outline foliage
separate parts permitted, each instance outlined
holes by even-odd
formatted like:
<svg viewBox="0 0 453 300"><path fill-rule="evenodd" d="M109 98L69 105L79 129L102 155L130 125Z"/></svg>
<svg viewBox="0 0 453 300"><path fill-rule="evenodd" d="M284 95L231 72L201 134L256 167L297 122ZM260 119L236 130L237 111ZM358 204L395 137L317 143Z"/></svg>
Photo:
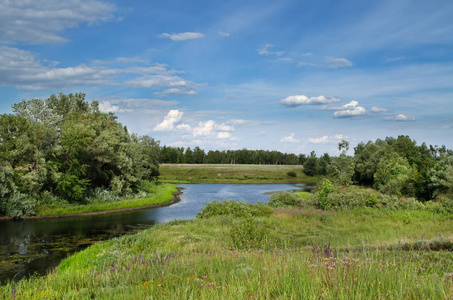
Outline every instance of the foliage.
<svg viewBox="0 0 453 300"><path fill-rule="evenodd" d="M15 219L22 219L26 216L34 215L35 211L34 211L36 203L32 200L28 199L26 195L19 193L15 193L10 197L4 200L2 204L2 211L9 216Z"/></svg>
<svg viewBox="0 0 453 300"><path fill-rule="evenodd" d="M259 249L263 247L265 240L269 230L263 220L253 218L249 216L249 217L240 218L233 223L231 228L230 233L233 243L234 248L239 250L250 249Z"/></svg>
<svg viewBox="0 0 453 300"><path fill-rule="evenodd" d="M319 208L323 210L329 209L331 205L330 201L329 200L329 194L332 192L333 188L333 184L328 180L324 180L321 185L316 192L317 204L317 208Z"/></svg>
<svg viewBox="0 0 453 300"><path fill-rule="evenodd" d="M297 206L301 205L302 200L300 195L297 194L293 192L287 191L279 191L277 192L272 194L268 202L268 205L272 207L285 206Z"/></svg>
<svg viewBox="0 0 453 300"><path fill-rule="evenodd" d="M291 177L297 177L297 173L294 171L290 171L286 173L288 174L287 175Z"/></svg>
<svg viewBox="0 0 453 300"><path fill-rule="evenodd" d="M239 201L231 200L219 202L215 200L206 204L204 208L198 213L197 212L196 218L200 219L204 219L216 216L224 215L228 215L236 217L248 217L252 216L256 217L263 216L268 216L272 213L272 209L263 204L249 204Z"/></svg>
<svg viewBox="0 0 453 300"><path fill-rule="evenodd" d="M92 191L99 189L108 189L117 196L122 196L140 192L141 180L151 180L158 175L158 143L148 136L140 137L130 135L112 113L107 114L99 111L99 104L95 100L88 104L83 93L51 95L46 101L38 99L24 100L12 106L13 114L0 115L0 179L2 184L0 200L2 204L7 198L22 199L22 194L31 199L40 199L43 194L54 196L46 198L56 200L55 196L73 203L83 203Z"/></svg>

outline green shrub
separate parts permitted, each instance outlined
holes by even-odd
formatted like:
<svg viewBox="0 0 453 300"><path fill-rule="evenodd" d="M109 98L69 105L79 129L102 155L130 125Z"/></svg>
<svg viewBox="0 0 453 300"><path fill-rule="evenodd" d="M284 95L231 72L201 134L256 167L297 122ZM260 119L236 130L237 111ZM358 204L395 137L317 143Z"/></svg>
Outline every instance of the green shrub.
<svg viewBox="0 0 453 300"><path fill-rule="evenodd" d="M366 201L366 206L370 207L374 207L377 204L378 200L376 194L373 194L369 195L369 196Z"/></svg>
<svg viewBox="0 0 453 300"><path fill-rule="evenodd" d="M248 249L258 249L262 247L269 231L265 223L261 220L253 218L249 216L250 217L241 218L234 222L231 228L230 233L233 243L234 248L239 250Z"/></svg>
<svg viewBox="0 0 453 300"><path fill-rule="evenodd" d="M30 216L35 214L35 201L28 199L26 195L19 193L15 193L3 203L4 208L3 206L2 210L9 216L15 219L22 219L26 216Z"/></svg>
<svg viewBox="0 0 453 300"><path fill-rule="evenodd" d="M317 206L317 207L323 210L329 209L331 205L330 206L329 195L333 190L333 186L332 183L328 180L324 180L326 181L323 181L320 187L316 193L317 201L318 199Z"/></svg>
<svg viewBox="0 0 453 300"><path fill-rule="evenodd" d="M297 173L294 171L290 171L286 173L288 174L287 175L291 177L297 177Z"/></svg>
<svg viewBox="0 0 453 300"><path fill-rule="evenodd" d="M440 194L442 195L438 195L435 200L436 202L441 204L445 211L449 213L453 213L453 197L450 195L444 194Z"/></svg>
<svg viewBox="0 0 453 300"><path fill-rule="evenodd" d="M299 207L302 203L302 201L301 196L293 192L285 191L280 191L271 195L269 202L268 200L268 205L273 207L284 206L293 206L298 205Z"/></svg>
<svg viewBox="0 0 453 300"><path fill-rule="evenodd" d="M198 213L197 213L196 217L201 219L208 218L215 216L226 215L230 215L236 217L263 216L268 216L272 214L273 210L267 206L263 204L248 204L240 201L230 200L221 202L214 200L214 201L207 203L203 209Z"/></svg>

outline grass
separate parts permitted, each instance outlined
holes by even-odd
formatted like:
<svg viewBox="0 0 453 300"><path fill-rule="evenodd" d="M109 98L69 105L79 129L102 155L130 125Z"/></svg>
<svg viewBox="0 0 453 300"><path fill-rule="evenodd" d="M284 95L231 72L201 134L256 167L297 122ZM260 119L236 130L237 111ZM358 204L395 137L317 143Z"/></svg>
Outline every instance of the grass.
<svg viewBox="0 0 453 300"><path fill-rule="evenodd" d="M308 177L302 171L304 166L298 165L249 165L211 164L161 164L159 170L161 174L159 178L160 182L183 183L295 183L311 181L318 181L318 178ZM295 177L288 175L288 172L294 172L298 175Z"/></svg>
<svg viewBox="0 0 453 300"><path fill-rule="evenodd" d="M128 235L97 244L64 260L52 273L45 277L34 277L0 287L0 299L225 299L450 299L453 295L453 252L444 250L436 251L426 245L451 245L453 233L453 216L422 211L396 211L362 208L338 212L330 211L302 210L298 208L285 207L275 209L269 217L253 218L253 222L265 232L265 241L261 246L238 251L233 241L233 230L242 219L227 215L184 221L175 221L154 227L134 235ZM397 245L425 245L425 247L398 247Z"/></svg>
<svg viewBox="0 0 453 300"><path fill-rule="evenodd" d="M112 202L98 203L90 203L85 205L65 203L47 204L41 204L36 207L36 216L46 216L79 214L100 212L114 210L118 210L149 206L167 203L173 200L173 194L177 193L177 188L175 185L165 184L160 185L156 185L146 197L134 199L128 199L128 198Z"/></svg>

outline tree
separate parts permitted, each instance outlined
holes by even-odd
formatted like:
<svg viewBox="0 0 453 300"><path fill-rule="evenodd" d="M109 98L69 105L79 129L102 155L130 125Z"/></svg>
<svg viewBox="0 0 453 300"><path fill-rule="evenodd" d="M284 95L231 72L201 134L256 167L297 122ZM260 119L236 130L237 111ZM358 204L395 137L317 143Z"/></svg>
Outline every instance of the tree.
<svg viewBox="0 0 453 300"><path fill-rule="evenodd" d="M304 173L309 176L313 176L317 175L318 167L318 160L314 151L312 151L310 155L305 161L303 165L304 169Z"/></svg>

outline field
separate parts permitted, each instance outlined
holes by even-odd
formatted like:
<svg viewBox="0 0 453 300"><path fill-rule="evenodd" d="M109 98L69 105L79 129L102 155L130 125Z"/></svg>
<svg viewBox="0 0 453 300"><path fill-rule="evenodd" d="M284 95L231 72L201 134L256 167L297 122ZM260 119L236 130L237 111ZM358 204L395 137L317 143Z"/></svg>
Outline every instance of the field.
<svg viewBox="0 0 453 300"><path fill-rule="evenodd" d="M253 165L207 164L161 164L159 170L161 174L159 179L161 182L184 183L298 183L304 181L314 181L314 179L307 176L302 172L304 166L298 165ZM295 172L296 177L288 175L288 172Z"/></svg>
<svg viewBox="0 0 453 300"><path fill-rule="evenodd" d="M129 235L94 245L66 259L48 277L32 278L0 287L0 299L285 299L451 299L453 295L453 216L443 214L435 214L424 211L390 211L365 208L339 212L284 207L274 209L271 215L251 219L226 215L188 221L175 221L152 228L134 235Z"/></svg>

